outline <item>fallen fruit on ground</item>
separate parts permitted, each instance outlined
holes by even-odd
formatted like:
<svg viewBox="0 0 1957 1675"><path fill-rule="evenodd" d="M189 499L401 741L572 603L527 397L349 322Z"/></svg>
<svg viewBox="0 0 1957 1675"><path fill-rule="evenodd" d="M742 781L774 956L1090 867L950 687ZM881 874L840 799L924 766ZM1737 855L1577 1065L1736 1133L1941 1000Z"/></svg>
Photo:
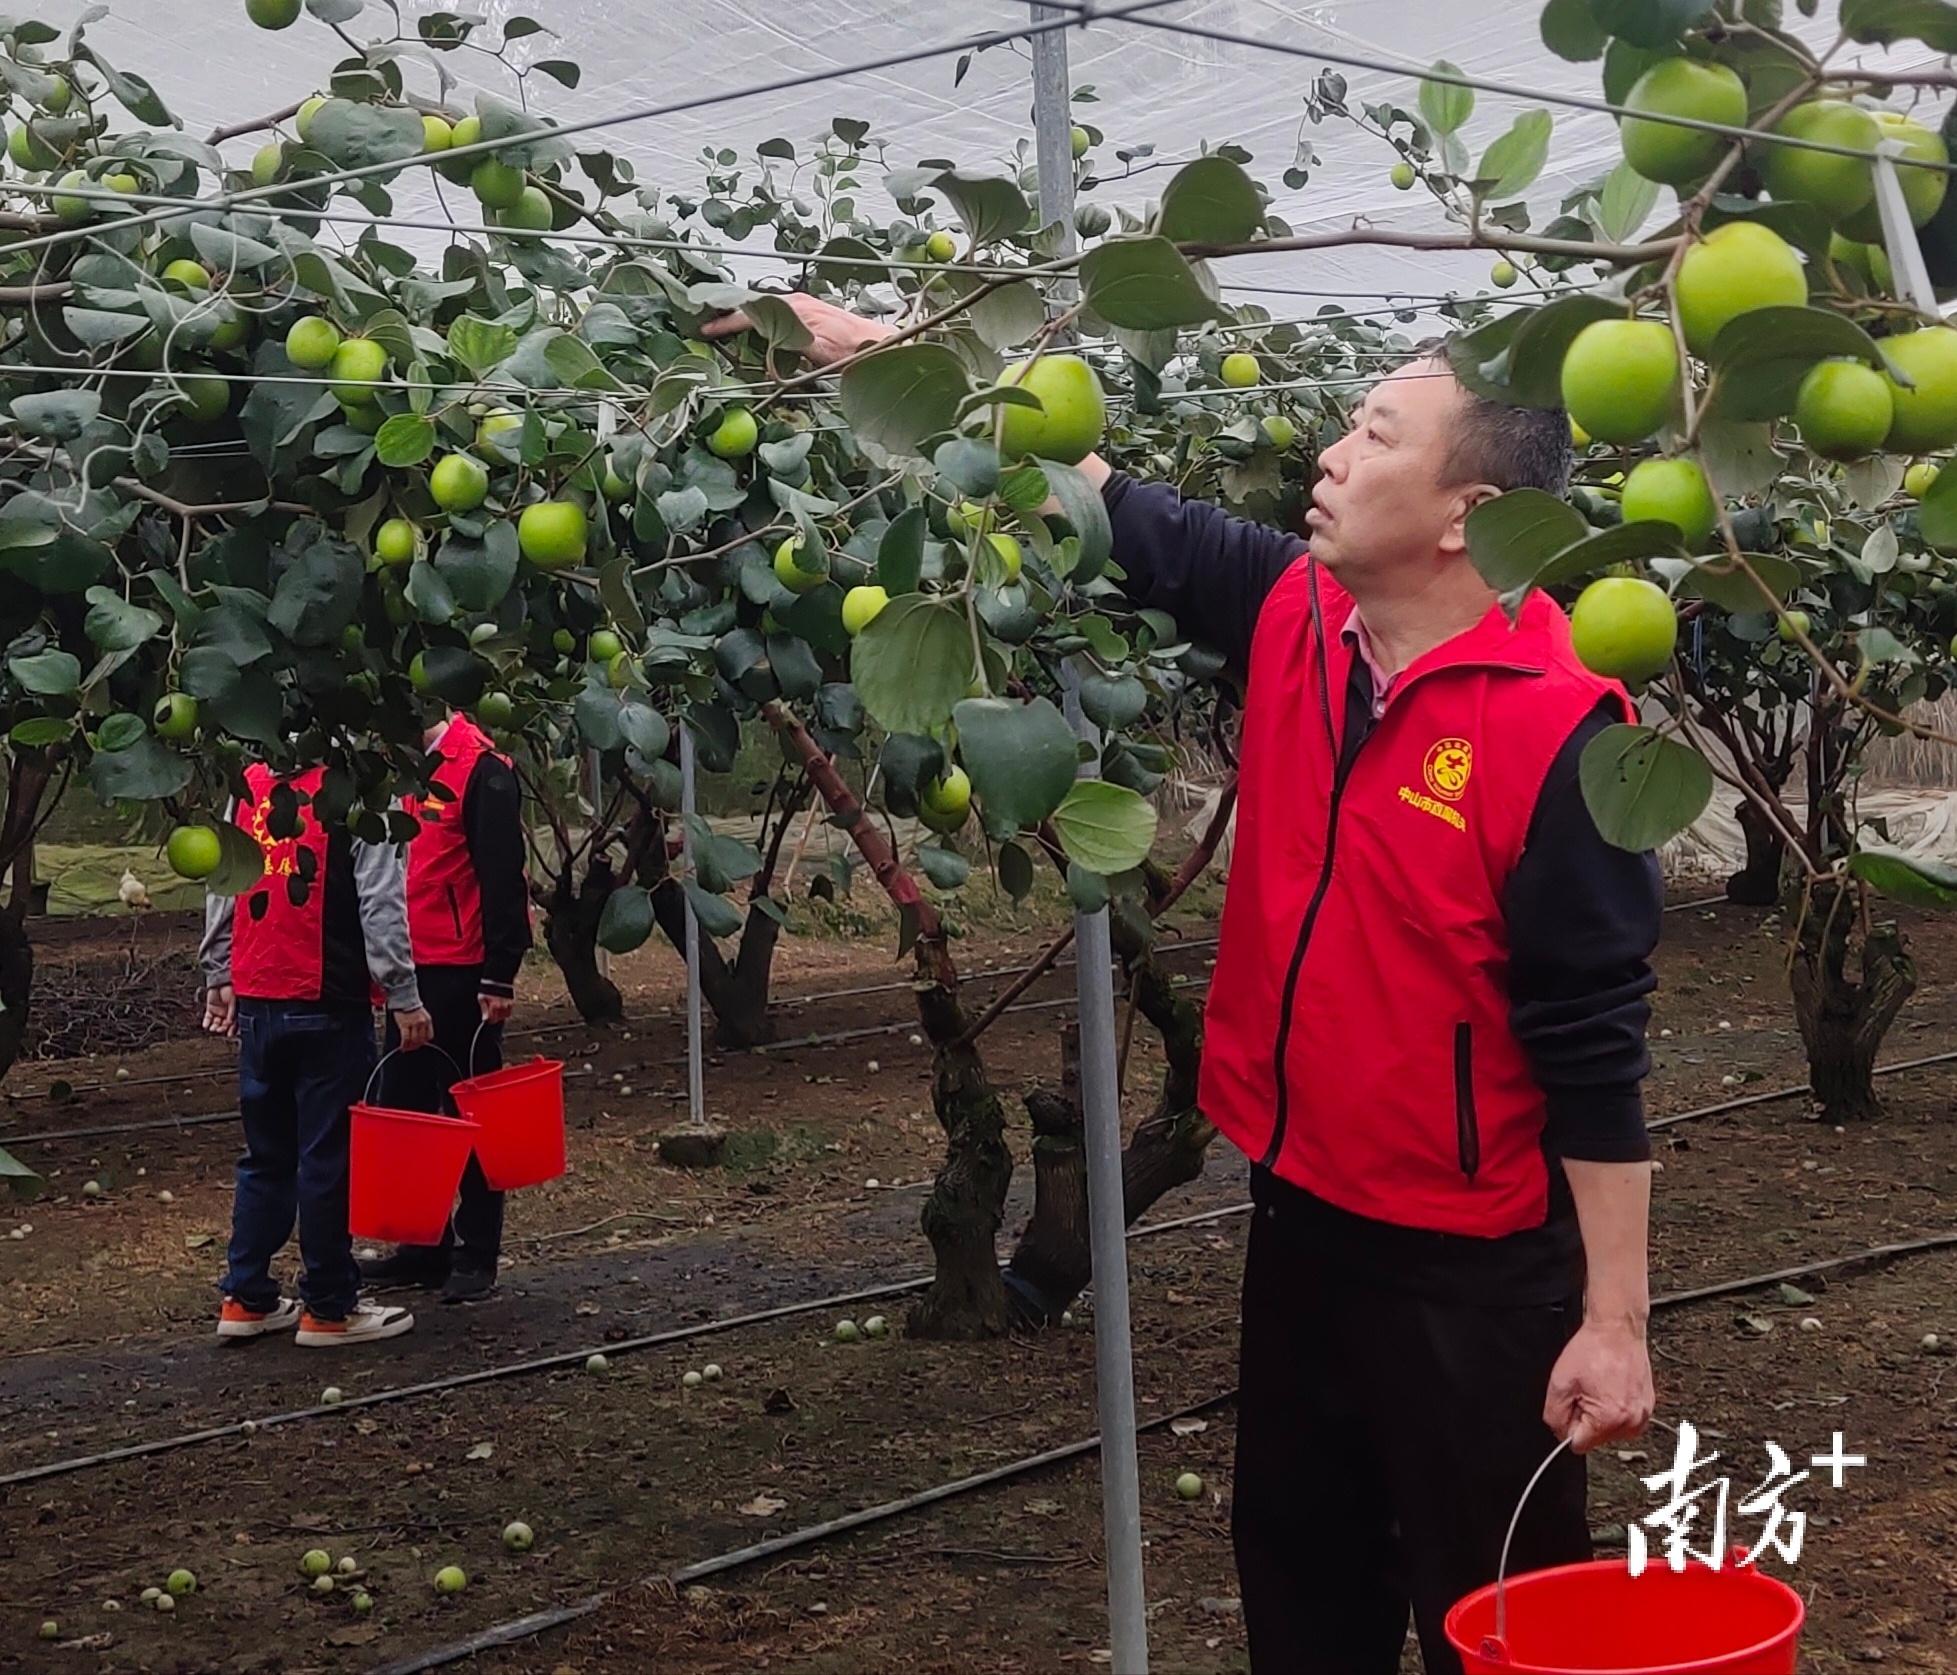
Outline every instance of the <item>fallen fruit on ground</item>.
<svg viewBox="0 0 1957 1675"><path fill-rule="evenodd" d="M502 1536L505 1547L512 1552L524 1552L530 1550L534 1542L534 1535L530 1525L521 1521L513 1521L505 1526Z"/></svg>
<svg viewBox="0 0 1957 1675"><path fill-rule="evenodd" d="M320 1401L322 1405L339 1405L344 1399L344 1394L340 1387L334 1386L329 1386L322 1391Z"/></svg>
<svg viewBox="0 0 1957 1675"><path fill-rule="evenodd" d="M437 1592L445 1595L452 1595L461 1592L467 1585L467 1576L459 1566L451 1565L440 1568L434 1578L434 1585Z"/></svg>
<svg viewBox="0 0 1957 1675"><path fill-rule="evenodd" d="M607 1357L601 1353L594 1353L587 1358L584 1369L589 1373L604 1373L608 1371L610 1364Z"/></svg>
<svg viewBox="0 0 1957 1675"><path fill-rule="evenodd" d="M701 1370L701 1376L705 1382L717 1382L723 1377L723 1371L718 1363L707 1363Z"/></svg>
<svg viewBox="0 0 1957 1675"><path fill-rule="evenodd" d="M696 1370L688 1370L683 1374L682 1383L684 1388L692 1389L701 1387L704 1381L702 1373Z"/></svg>
<svg viewBox="0 0 1957 1675"><path fill-rule="evenodd" d="M323 1549L313 1549L308 1551L301 1557L300 1566L302 1573L309 1577L316 1577L326 1574L332 1567L331 1555Z"/></svg>
<svg viewBox="0 0 1957 1675"><path fill-rule="evenodd" d="M1624 681L1644 681L1661 671L1668 664L1677 640L1678 621L1673 605L1661 588L1639 577L1604 577L1590 583L1578 598L1571 617L1572 640L1579 659L1594 673Z"/></svg>
<svg viewBox="0 0 1957 1675"><path fill-rule="evenodd" d="M874 1315L867 1318L863 1323L863 1331L866 1336L872 1338L879 1338L885 1336L888 1329L885 1317L878 1315Z"/></svg>
<svg viewBox="0 0 1957 1675"><path fill-rule="evenodd" d="M179 1596L187 1595L196 1591L198 1583L194 1573L187 1569L181 1567L172 1571L166 1579L165 1588L168 1593Z"/></svg>
<svg viewBox="0 0 1957 1675"><path fill-rule="evenodd" d="M370 1595L363 1591L354 1594L351 1601L351 1606L355 1613L364 1615L370 1612L373 1606L373 1601Z"/></svg>
<svg viewBox="0 0 1957 1675"><path fill-rule="evenodd" d="M860 1335L856 1322L846 1318L836 1322L833 1335L837 1342L850 1343L857 1341Z"/></svg>
<svg viewBox="0 0 1957 1675"><path fill-rule="evenodd" d="M1185 1471L1178 1476L1175 1482L1175 1491L1180 1498L1187 1501L1197 1500L1202 1494L1204 1487L1202 1478L1193 1471Z"/></svg>

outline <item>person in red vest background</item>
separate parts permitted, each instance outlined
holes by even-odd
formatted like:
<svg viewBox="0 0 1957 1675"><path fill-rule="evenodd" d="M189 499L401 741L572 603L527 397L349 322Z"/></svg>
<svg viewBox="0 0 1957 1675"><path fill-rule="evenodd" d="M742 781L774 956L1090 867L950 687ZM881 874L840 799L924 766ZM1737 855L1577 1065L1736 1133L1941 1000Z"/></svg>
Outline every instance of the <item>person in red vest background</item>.
<svg viewBox="0 0 1957 1675"><path fill-rule="evenodd" d="M514 1006L514 982L531 941L519 781L509 760L469 717L454 713L427 728L424 747L441 758L428 797L406 802L420 825L407 853L408 920L420 992L434 1020L436 1052L393 1062L385 1079L389 1102L403 1109L441 1111L455 1077L483 1073L502 1066L502 1032ZM489 1188L473 1154L462 1179L456 1210L439 1247L408 1247L362 1262L362 1274L370 1283L439 1286L443 1302L468 1303L487 1299L495 1290L504 1218L504 1195Z"/></svg>
<svg viewBox="0 0 1957 1675"><path fill-rule="evenodd" d="M209 893L200 959L206 985L204 1028L239 1039L239 1108L247 1147L236 1168L232 1230L217 1332L225 1339L248 1339L294 1328L300 1345L327 1347L394 1337L414 1326L408 1310L363 1302L348 1224L350 1105L362 1098L377 1061L371 999L377 987L388 1009L391 1031L410 1050L428 1044L433 1026L419 994L408 936L404 864L397 846L358 842L343 824L325 825L311 808L326 774L321 766L286 778L257 763L245 771L247 796L233 803L230 818L259 844L265 863L262 877L238 899ZM270 1271L272 1259L292 1234L296 1215L301 1251L300 1302L285 1298Z"/></svg>
<svg viewBox="0 0 1957 1675"><path fill-rule="evenodd" d="M1565 413L1495 404L1461 385L1437 342L1357 399L1348 430L1319 451L1307 542L1124 475L1091 453L1078 468L1103 495L1124 592L1247 672L1234 848L1205 1028L1199 1108L1248 1157L1254 1206L1244 1275L1232 1525L1251 1666L1258 1675L1397 1675L1411 1618L1428 1675L1459 1675L1442 1623L1453 1602L1494 1579L1508 1522L1533 1474L1560 1445L1515 1528L1515 1571L1589 1558L1584 1451L1643 1430L1654 1404L1647 1326L1650 1151L1640 1092L1662 896L1655 858L1604 841L1579 788L1584 747L1631 711L1624 689L1584 669L1556 601L1532 591L1512 623L1467 556L1467 514L1509 489L1565 494L1572 455ZM873 346L894 328L795 294L818 366ZM737 312L705 326L709 338L748 326Z"/></svg>

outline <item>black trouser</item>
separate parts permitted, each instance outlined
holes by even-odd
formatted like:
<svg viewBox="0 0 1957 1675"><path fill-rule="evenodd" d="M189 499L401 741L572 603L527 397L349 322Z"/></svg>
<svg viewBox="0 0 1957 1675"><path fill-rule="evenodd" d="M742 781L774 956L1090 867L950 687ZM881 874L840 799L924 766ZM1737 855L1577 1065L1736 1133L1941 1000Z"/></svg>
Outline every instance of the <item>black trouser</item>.
<svg viewBox="0 0 1957 1675"><path fill-rule="evenodd" d="M480 967L420 967L416 973L422 999L433 1020L435 1051L404 1052L387 1061L379 1088L384 1103L406 1110L444 1112L449 1088L460 1072L464 1077L502 1067L502 1026L483 1027L478 1003ZM473 1153L462 1176L458 1203L439 1246L426 1248L432 1270L448 1267L493 1276L497 1272L504 1218L504 1194L489 1188ZM390 1012L385 1043L390 1051L399 1046L398 1029Z"/></svg>
<svg viewBox="0 0 1957 1675"><path fill-rule="evenodd" d="M1441 1624L1452 1603L1495 1578L1504 1535L1523 1488L1556 1441L1540 1417L1552 1366L1580 1319L1580 1298L1549 1306L1492 1307L1396 1290L1304 1238L1284 1207L1264 1200L1253 1217L1244 1282L1233 1533L1252 1668L1259 1675L1397 1675L1411 1606L1428 1675L1460 1675ZM1509 1568L1523 1570L1589 1559L1585 1463L1565 1452L1538 1484L1517 1530Z"/></svg>

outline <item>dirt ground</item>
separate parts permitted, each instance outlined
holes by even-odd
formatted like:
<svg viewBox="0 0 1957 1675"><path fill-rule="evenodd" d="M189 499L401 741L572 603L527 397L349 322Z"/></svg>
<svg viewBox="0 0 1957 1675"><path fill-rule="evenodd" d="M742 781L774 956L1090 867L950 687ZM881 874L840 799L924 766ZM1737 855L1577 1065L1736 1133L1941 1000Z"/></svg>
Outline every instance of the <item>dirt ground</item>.
<svg viewBox="0 0 1957 1675"><path fill-rule="evenodd" d="M0 1671L372 1671L537 1611L583 1613L477 1660L492 1671L938 1671L993 1675L1107 1666L1097 1463L1087 1454L698 1580L671 1580L685 1566L1089 1437L1094 1429L1091 1315L1039 1339L967 1348L905 1340L901 1291L674 1338L717 1321L915 1279L929 1260L915 1217L940 1149L901 969L866 944L798 937L783 948L781 1049L713 1060L707 1102L733 1134L722 1168L683 1173L658 1161L655 1136L685 1108L676 961L651 948L621 964L632 1022L609 1035L573 1028L513 1045L568 1060L572 1174L513 1200L503 1297L473 1311L424 1306L416 1333L370 1354L321 1356L281 1341L221 1350L209 1335L236 1135L226 1122L51 1141L20 1137L220 1112L228 1096L225 1048L196 1040L18 1068L0 1105L0 1139L48 1177L40 1202L0 1206L0 1268L0 1476L209 1429L206 1440L0 1487ZM1736 1511L1778 1440L1800 1470L1839 1431L1868 1462L1835 1490L1818 1470L1786 1497L1809 1518L1793 1580L1810 1603L1803 1669L1957 1671L1957 1394L1957 1249L1662 1309L1652 1331L1664 1420L1690 1420L1733 1476L1733 1541L1758 1529ZM1882 1120L1839 1133L1791 1098L1661 1130L1653 1283L1664 1294L1957 1230L1953 1064L1887 1076ZM1138 1396L1143 1422L1202 1408L1141 1444L1154 1667L1216 1675L1246 1667L1228 1540L1242 1165L1219 1146L1202 1181L1158 1205L1151 1222L1223 1212L1131 1243ZM1650 1108L1659 1117L1801 1081L1773 922L1749 910L1675 912L1661 957ZM1911 927L1924 985L1888 1044L1887 1061L1957 1050L1957 933L1929 919ZM1054 1072L1072 971L1039 983L987 1039L987 1057L1013 1093ZM1610 1551L1657 1502L1638 1479L1670 1465L1672 1436L1657 1432L1593 1461L1593 1522ZM1031 926L967 941L966 970L1019 966L1044 940ZM392 1389L543 1356L552 1365L439 1393L365 1402ZM1201 980L1214 930L1192 912L1171 968ZM1131 1111L1143 1107L1160 1065L1143 1027L1126 1071ZM298 1562L314 1546L355 1567L330 1595L312 1592ZM138 1599L180 1564L201 1584L166 1617ZM550 972L526 977L531 1026L568 1020ZM1022 1116L1007 1241L1023 1222L1030 1183ZM833 1325L877 1313L893 1323L887 1337L838 1344ZM453 1562L471 1578L460 1596L437 1597L431 1576ZM499 1537L512 1518L534 1527L535 1548L512 1555ZM1173 1493L1184 1469L1206 1484L1194 1502ZM723 1376L688 1389L682 1375L713 1362ZM35 1096L59 1079L77 1090L65 1104ZM330 1383L346 1402L309 1415Z"/></svg>

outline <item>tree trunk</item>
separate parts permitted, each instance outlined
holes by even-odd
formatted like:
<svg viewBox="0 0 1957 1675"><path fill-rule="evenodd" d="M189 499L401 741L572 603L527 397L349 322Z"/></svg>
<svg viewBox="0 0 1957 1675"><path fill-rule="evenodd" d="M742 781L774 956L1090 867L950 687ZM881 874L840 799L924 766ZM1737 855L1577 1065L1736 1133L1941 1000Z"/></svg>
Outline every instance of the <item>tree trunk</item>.
<svg viewBox="0 0 1957 1675"><path fill-rule="evenodd" d="M582 1019L593 1025L620 1022L624 1013L621 992L600 969L596 934L605 904L617 883L608 861L594 856L581 885L574 885L569 869L560 875L546 903L545 935L547 946L565 981L567 990Z"/></svg>
<svg viewBox="0 0 1957 1675"><path fill-rule="evenodd" d="M1745 842L1745 857L1742 867L1728 878L1725 887L1725 898L1734 904L1761 907L1772 906L1780 899L1782 870L1786 852L1785 840L1770 819L1751 801L1742 799L1735 813Z"/></svg>
<svg viewBox="0 0 1957 1675"><path fill-rule="evenodd" d="M1064 1082L1060 1096L1039 1090L1027 1101L1035 1132L1035 1205L1005 1274L1016 1328L1035 1329L1052 1325L1090 1282L1092 1270L1082 1125L1077 1088ZM1129 977L1139 1010L1162 1035L1168 1063L1155 1111L1138 1124L1123 1153L1123 1224L1131 1226L1168 1192L1198 1177L1216 1131L1194 1103L1202 1048L1202 1013L1196 1001L1180 997L1150 958L1141 957L1130 966Z"/></svg>
<svg viewBox="0 0 1957 1675"><path fill-rule="evenodd" d="M0 912L0 1077L4 1077L21 1052L29 1016L34 964L32 948L25 929L29 903L27 897L18 897Z"/></svg>
<svg viewBox="0 0 1957 1675"><path fill-rule="evenodd" d="M997 1256L997 1238L1014 1163L1004 1141L1004 1105L992 1089L975 1046L960 1043L966 1023L954 989L937 979L950 965L939 946L943 969L934 974L932 955L920 939L918 1007L927 1036L935 1043L932 1103L946 1135L946 1155L921 1212L921 1226L935 1253L934 1281L907 1318L906 1332L924 1339L976 1341L1005 1335L1009 1325L1005 1288Z"/></svg>
<svg viewBox="0 0 1957 1675"><path fill-rule="evenodd" d="M751 899L736 958L730 966L713 939L702 932L699 940L701 993L715 1020L714 1045L731 1050L745 1050L773 1039L774 1030L769 1008L772 959L779 935L779 921L755 899ZM672 946L684 957L686 916L684 891L670 876L651 889L651 899L657 924Z"/></svg>
<svg viewBox="0 0 1957 1675"><path fill-rule="evenodd" d="M1812 1088L1826 1121L1838 1123L1879 1116L1882 1108L1872 1082L1875 1060L1884 1036L1917 984L1903 934L1893 922L1874 925L1860 935L1859 977L1848 975L1851 944L1863 922L1865 898L1860 885L1844 890L1818 885L1799 929L1790 975L1796 1018L1807 1053Z"/></svg>

